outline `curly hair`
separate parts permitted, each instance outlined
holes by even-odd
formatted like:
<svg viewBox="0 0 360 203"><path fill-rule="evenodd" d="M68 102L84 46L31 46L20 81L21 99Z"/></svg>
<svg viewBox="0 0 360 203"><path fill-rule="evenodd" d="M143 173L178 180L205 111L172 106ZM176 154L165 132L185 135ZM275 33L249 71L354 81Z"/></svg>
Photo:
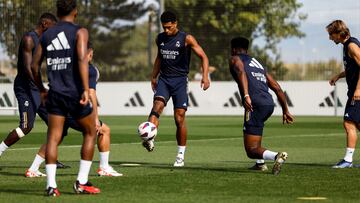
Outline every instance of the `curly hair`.
<svg viewBox="0 0 360 203"><path fill-rule="evenodd" d="M60 18L62 16L66 16L68 15L77 7L77 3L76 0L57 0L56 3L57 10L57 14Z"/></svg>

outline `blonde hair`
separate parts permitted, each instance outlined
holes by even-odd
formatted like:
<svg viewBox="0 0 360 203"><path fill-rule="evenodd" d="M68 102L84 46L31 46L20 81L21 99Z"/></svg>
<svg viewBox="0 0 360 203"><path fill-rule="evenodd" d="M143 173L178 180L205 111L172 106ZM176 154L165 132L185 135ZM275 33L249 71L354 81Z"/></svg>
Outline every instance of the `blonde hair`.
<svg viewBox="0 0 360 203"><path fill-rule="evenodd" d="M330 35L335 33L336 34L340 34L341 37L345 38L349 36L350 36L350 31L348 27L346 25L342 20L335 20L325 27Z"/></svg>

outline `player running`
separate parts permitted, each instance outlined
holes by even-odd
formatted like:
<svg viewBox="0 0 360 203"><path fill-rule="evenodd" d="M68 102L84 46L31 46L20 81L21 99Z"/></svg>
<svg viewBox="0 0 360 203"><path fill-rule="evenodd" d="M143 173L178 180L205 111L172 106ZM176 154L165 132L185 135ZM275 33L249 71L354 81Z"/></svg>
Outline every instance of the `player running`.
<svg viewBox="0 0 360 203"><path fill-rule="evenodd" d="M45 106L41 105L40 92L32 80L31 65L32 60L35 49L39 42L39 38L48 28L53 26L57 21L56 17L50 13L43 13L40 17L37 25L35 29L24 34L19 45L17 67L17 75L14 82L14 90L18 103L20 122L17 128L12 130L0 145L0 155L10 147L17 142L31 131L34 125L36 113L47 123L47 114ZM40 176L45 174L39 173Z"/></svg>
<svg viewBox="0 0 360 203"><path fill-rule="evenodd" d="M335 20L328 25L326 29L329 35L329 39L333 41L336 44L343 43L343 59L345 70L338 74L332 77L329 81L330 85L335 85L336 81L341 78L346 77L346 81L348 86L348 90L347 94L348 98L345 109L343 125L346 132L347 140L347 146L344 158L339 162L332 168L348 168L352 167L353 157L354 152L356 147L357 139L357 129L360 129L360 76L359 78L360 70L360 43L357 38L351 37L349 29L343 21L339 20Z"/></svg>
<svg viewBox="0 0 360 203"><path fill-rule="evenodd" d="M91 166L94 152L94 148L96 136L95 119L95 115L89 102L89 70L87 56L88 30L73 23L78 13L76 0L56 0L57 14L60 21L53 27L47 30L40 39L40 42L36 49L32 64L32 70L35 82L43 96L47 96L46 106L48 113L48 136L45 156L46 164L47 183L46 188L48 196L59 196L61 192L57 189L56 176L56 161L58 153L58 145L61 140L66 117L70 114L77 122L81 127L83 135L83 139L79 172L76 181L73 186L76 193L93 194L100 193L100 189L92 185L88 180L88 176ZM40 76L41 62L46 56L47 74L49 82L49 91L48 94L41 80Z"/></svg>
<svg viewBox="0 0 360 203"><path fill-rule="evenodd" d="M90 98L92 102L93 110L96 115L96 119L97 139L97 144L99 152L99 167L96 173L100 176L112 176L114 177L123 176L123 174L116 171L113 167L109 165L110 143L110 130L109 126L104 123L100 120L98 116L97 109L96 84L99 77L99 72L97 68L91 63L93 58L93 49L89 42L88 47L88 55L87 55L89 63L89 78ZM40 149L38 153L37 153L33 162L29 169L25 173L25 177L33 178L34 177L41 177L45 175L39 171L39 167L45 160L46 144L43 144ZM69 116L66 118L64 131L62 135L67 135L67 131L69 127L76 130L81 132L81 127L77 124L76 120Z"/></svg>
<svg viewBox="0 0 360 203"><path fill-rule="evenodd" d="M275 175L279 173L281 169L281 166L287 158L288 154L285 152L275 152L265 149L261 145L264 123L272 114L274 109L274 102L268 90L269 88L274 91L281 105L283 113L283 123L292 123L294 119L292 115L289 112L284 93L279 85L258 61L247 54L249 43L248 39L241 37L231 39L231 50L232 56L230 59L229 66L231 74L238 85L245 109L244 124L243 134L244 132L244 145L248 157L254 159L274 160L275 162L272 171Z"/></svg>
<svg viewBox="0 0 360 203"><path fill-rule="evenodd" d="M159 118L170 97L172 97L174 109L174 118L176 125L176 136L178 147L178 151L174 165L176 167L180 167L184 166L184 158L186 146L187 134L187 130L185 120L185 115L188 105L187 87L191 49L202 60L202 74L201 87L205 90L209 89L210 83L208 76L208 59L204 51L193 36L177 29L177 18L175 14L166 10L161 16L161 21L164 31L157 36L156 43L158 47L158 53L154 63L152 74L151 83L152 88L155 93L154 95L153 106L150 114L148 120L153 123L158 127L159 125ZM154 140L144 141L143 145L148 151L152 151L154 148Z"/></svg>

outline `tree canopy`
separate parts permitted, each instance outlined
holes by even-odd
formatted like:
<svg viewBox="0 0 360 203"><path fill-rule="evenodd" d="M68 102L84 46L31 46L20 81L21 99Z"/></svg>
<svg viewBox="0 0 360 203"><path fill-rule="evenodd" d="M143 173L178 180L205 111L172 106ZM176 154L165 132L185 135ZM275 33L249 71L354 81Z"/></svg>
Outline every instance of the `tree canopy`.
<svg viewBox="0 0 360 203"><path fill-rule="evenodd" d="M224 80L230 79L227 69L230 50L229 49L229 43L231 39L236 36L243 36L248 38L253 41L258 38L262 38L265 43L263 48L256 47L253 51L253 55L258 58L269 68L271 72L275 73L277 77L281 79L286 72L277 50L276 45L282 39L290 37L303 37L304 33L299 30L300 24L306 17L306 15L297 13L298 9L303 5L294 0L268 0L264 1L242 0L179 0L175 1L165 1L165 9L173 11L178 14L178 21L180 26L187 32L194 35L206 52L210 60L210 64L220 69L212 78ZM270 55L275 56L270 59Z"/></svg>
<svg viewBox="0 0 360 203"><path fill-rule="evenodd" d="M123 49L123 45L131 36L135 25L134 22L146 13L147 9L144 5L144 1L129 2L126 0L83 0L78 2L79 15L76 22L89 30L90 35L90 39L93 43L95 51L95 59L100 66L99 67L102 74L102 80L114 79L111 70L124 66L124 58L129 55L128 51ZM22 36L25 32L34 28L42 12L47 12L56 13L55 4L54 0L14 0L10 1L0 1L0 17L2 21L0 25L0 41L4 46L11 60L15 63L17 58L17 50Z"/></svg>

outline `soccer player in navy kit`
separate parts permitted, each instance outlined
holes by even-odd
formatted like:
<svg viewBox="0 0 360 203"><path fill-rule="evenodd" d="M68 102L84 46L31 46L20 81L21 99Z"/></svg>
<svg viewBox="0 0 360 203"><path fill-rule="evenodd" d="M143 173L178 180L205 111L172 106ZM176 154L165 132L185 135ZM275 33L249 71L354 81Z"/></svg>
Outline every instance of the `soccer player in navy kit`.
<svg viewBox="0 0 360 203"><path fill-rule="evenodd" d="M57 22L56 17L50 13L43 13L41 16L35 29L26 33L22 38L18 51L17 74L14 83L14 89L16 97L18 101L18 106L20 119L20 123L18 127L10 132L7 137L0 145L0 157L3 152L18 141L32 130L36 116L36 112L47 124L47 115L45 107L41 105L39 89L36 86L32 81L31 66L34 51L39 42L39 38L46 30ZM35 170L34 175L39 176L45 176L40 172Z"/></svg>
<svg viewBox="0 0 360 203"><path fill-rule="evenodd" d="M210 83L208 76L208 59L204 51L193 36L177 29L177 20L176 16L173 12L165 11L161 16L161 21L164 31L157 36L156 43L158 47L158 53L154 63L152 74L151 83L152 88L155 93L154 95L153 106L149 116L148 120L158 126L159 126L159 117L171 96L172 97L174 108L174 119L177 127L176 136L178 147L178 151L174 165L176 167L180 167L184 166L184 157L186 145L187 134L187 130L185 122L185 115L188 105L187 85L191 50L202 60L202 75L201 86L203 90L208 90ZM149 151L153 151L154 145L153 140L143 142L143 146Z"/></svg>
<svg viewBox="0 0 360 203"><path fill-rule="evenodd" d="M293 116L289 113L285 95L277 82L256 59L248 55L249 40L242 37L236 37L231 40L231 49L232 57L230 58L229 65L230 71L239 88L245 109L243 134L244 132L244 145L248 157L254 159L274 160L275 162L272 171L275 175L279 173L281 169L281 165L284 163L288 156L286 152L274 152L264 148L261 145L264 123L272 114L274 109L274 102L271 95L268 91L269 88L274 91L279 101L283 111L283 123L293 123Z"/></svg>
<svg viewBox="0 0 360 203"><path fill-rule="evenodd" d="M333 41L336 44L343 43L343 59L345 70L342 72L332 77L329 81L330 85L335 85L336 81L341 78L346 77L346 81L348 86L348 90L347 94L348 98L345 109L344 116L344 120L343 125L346 132L347 138L347 146L344 158L339 162L332 168L348 168L352 167L353 157L354 152L356 147L357 137L357 129L360 130L360 76L359 78L360 70L360 43L358 39L351 37L349 29L343 21L339 20L335 20L329 24L326 28L329 35L329 39Z"/></svg>
<svg viewBox="0 0 360 203"><path fill-rule="evenodd" d="M93 106L93 110L96 116L95 120L96 122L96 128L98 137L97 140L97 144L99 152L99 167L96 173L100 176L109 176L116 177L124 175L115 170L109 165L110 143L110 127L101 121L100 121L98 116L97 109L96 84L100 76L98 69L91 62L93 58L93 50L89 42L88 47L88 53L87 55L89 63L89 78L90 98L92 102ZM35 158L31 166L26 172L26 177L40 177L38 176L29 176L35 171L39 171L39 166L43 163L45 155L46 147L45 143L40 149ZM81 132L81 126L78 125L75 119L70 116L66 118L63 136L65 136L69 127L76 130ZM37 161L37 157L41 157L40 161Z"/></svg>
<svg viewBox="0 0 360 203"><path fill-rule="evenodd" d="M46 107L48 112L48 136L46 150L46 163L47 185L46 187L48 196L59 196L61 192L57 189L56 178L56 162L58 151L58 145L61 139L66 117L69 113L76 121L81 126L83 134L83 141L81 151L80 167L77 179L73 186L76 193L94 194L100 193L100 189L93 186L88 180L88 175L91 167L93 156L96 136L95 119L95 115L89 102L89 72L87 54L88 30L73 23L78 13L76 0L56 0L57 14L60 21L53 27L43 34L36 49L31 68L33 73L35 83L38 87L43 95L47 95ZM47 92L42 83L40 76L40 71L41 63L44 57L46 58L47 70L47 74L49 82L49 91Z"/></svg>

